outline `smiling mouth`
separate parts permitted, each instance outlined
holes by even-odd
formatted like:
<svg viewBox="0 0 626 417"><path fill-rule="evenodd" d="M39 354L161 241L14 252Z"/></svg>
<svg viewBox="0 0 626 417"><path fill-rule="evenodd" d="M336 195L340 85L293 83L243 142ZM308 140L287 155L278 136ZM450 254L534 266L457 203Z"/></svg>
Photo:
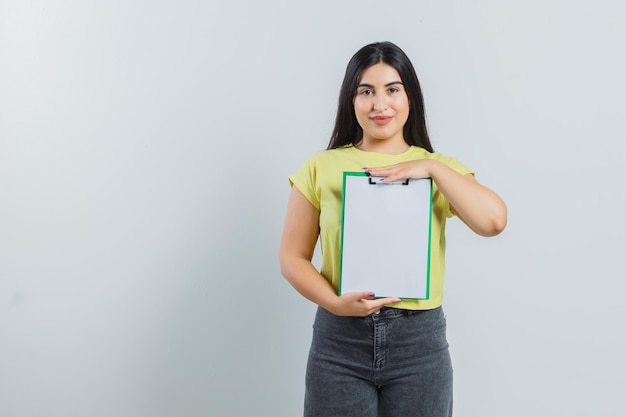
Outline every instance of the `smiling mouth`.
<svg viewBox="0 0 626 417"><path fill-rule="evenodd" d="M389 123L392 119L392 117L390 116L376 116L371 118L371 120L376 124L380 126L383 126Z"/></svg>

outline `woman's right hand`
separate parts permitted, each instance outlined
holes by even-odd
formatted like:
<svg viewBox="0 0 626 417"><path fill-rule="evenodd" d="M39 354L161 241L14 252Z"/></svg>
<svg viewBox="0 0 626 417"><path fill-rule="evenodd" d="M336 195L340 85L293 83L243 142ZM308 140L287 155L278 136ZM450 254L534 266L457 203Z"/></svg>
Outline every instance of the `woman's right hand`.
<svg viewBox="0 0 626 417"><path fill-rule="evenodd" d="M383 306L402 301L396 297L375 299L373 293L365 291L348 293L338 296L336 291L311 263L319 232L319 212L294 185L290 196L280 250L280 258L281 272L294 288L308 299L336 315L341 316L366 316L380 310Z"/></svg>
<svg viewBox="0 0 626 417"><path fill-rule="evenodd" d="M370 292L351 292L339 296L333 304L329 311L338 316L352 316L363 317L371 314L379 310L384 306L402 301L400 298L392 297L382 298L376 299L374 293Z"/></svg>

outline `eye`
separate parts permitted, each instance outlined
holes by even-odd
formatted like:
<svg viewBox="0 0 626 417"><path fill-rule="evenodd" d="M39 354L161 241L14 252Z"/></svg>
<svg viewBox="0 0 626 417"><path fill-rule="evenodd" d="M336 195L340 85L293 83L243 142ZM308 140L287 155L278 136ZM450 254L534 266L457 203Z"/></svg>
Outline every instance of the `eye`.
<svg viewBox="0 0 626 417"><path fill-rule="evenodd" d="M399 88L395 87L390 87L388 91L390 92L388 93L393 93L391 94L398 93L400 91Z"/></svg>
<svg viewBox="0 0 626 417"><path fill-rule="evenodd" d="M368 96L374 93L373 92L371 89L364 89L360 91L359 94L364 96Z"/></svg>

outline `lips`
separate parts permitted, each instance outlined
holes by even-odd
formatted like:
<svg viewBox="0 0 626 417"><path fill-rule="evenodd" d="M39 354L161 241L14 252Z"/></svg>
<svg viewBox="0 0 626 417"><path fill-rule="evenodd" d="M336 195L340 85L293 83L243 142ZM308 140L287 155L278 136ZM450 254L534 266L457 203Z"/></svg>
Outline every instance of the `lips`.
<svg viewBox="0 0 626 417"><path fill-rule="evenodd" d="M392 119L392 117L390 116L375 116L370 118L376 125L383 126L389 123Z"/></svg>

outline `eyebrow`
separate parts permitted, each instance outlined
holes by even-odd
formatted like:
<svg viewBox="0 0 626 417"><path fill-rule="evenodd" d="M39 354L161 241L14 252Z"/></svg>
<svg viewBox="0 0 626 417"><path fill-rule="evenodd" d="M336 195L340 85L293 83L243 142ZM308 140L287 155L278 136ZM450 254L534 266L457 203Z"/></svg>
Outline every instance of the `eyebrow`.
<svg viewBox="0 0 626 417"><path fill-rule="evenodd" d="M388 83L383 87L389 87L389 86L398 84L402 85L404 84L400 81L394 81L389 83ZM357 88L366 87L373 88L374 86L370 84L364 83L362 83L358 85L357 84Z"/></svg>

